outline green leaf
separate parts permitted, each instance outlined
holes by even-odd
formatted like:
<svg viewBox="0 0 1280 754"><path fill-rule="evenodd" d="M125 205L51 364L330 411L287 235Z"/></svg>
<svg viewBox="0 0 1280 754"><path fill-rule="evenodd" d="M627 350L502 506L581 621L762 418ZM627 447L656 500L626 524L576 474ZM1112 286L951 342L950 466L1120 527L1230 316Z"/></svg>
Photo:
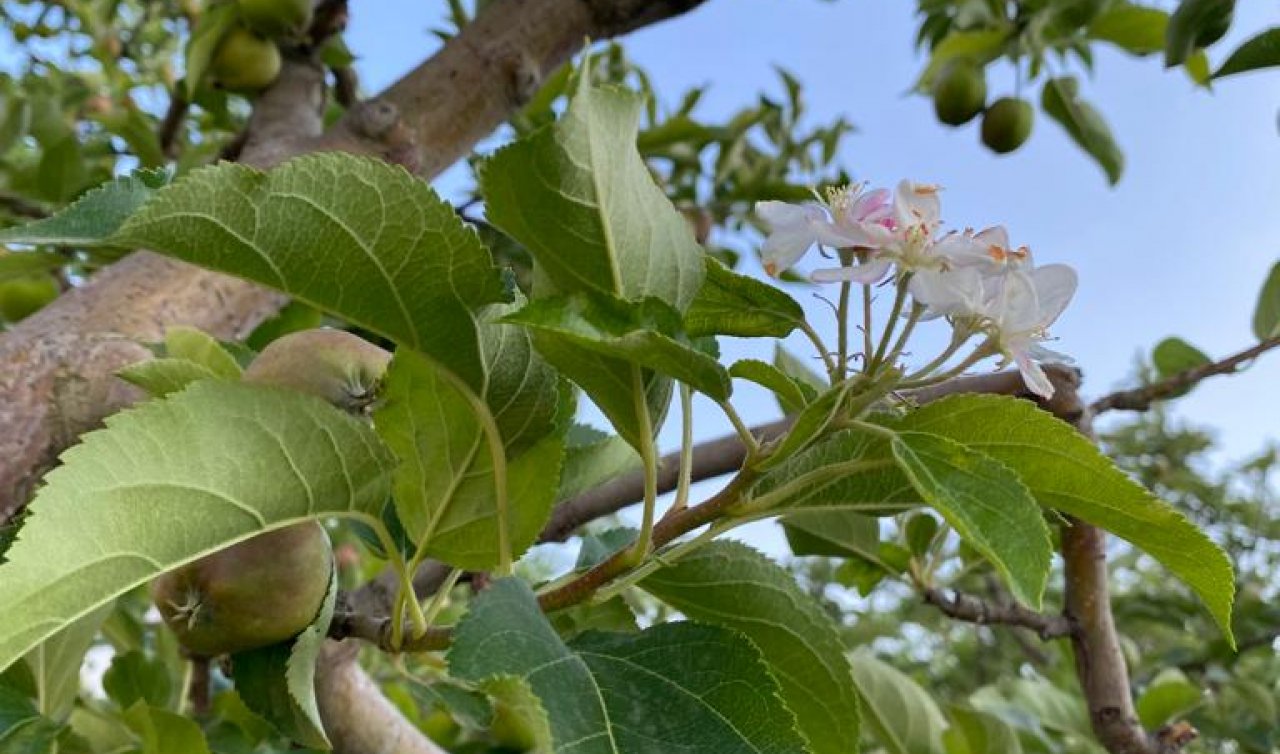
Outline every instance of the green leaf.
<svg viewBox="0 0 1280 754"><path fill-rule="evenodd" d="M288 391L232 382L204 381L164 400L151 401L107 419L105 429L83 435L81 443L66 451L29 507L30 514L0 569L0 632L0 670L41 641L102 604L160 574L267 530L323 515L351 515L375 521L390 491L391 457L367 425L314 397Z"/></svg>
<svg viewBox="0 0 1280 754"><path fill-rule="evenodd" d="M33 701L25 694L0 683L0 740L4 737L7 732L24 722L39 717L39 713Z"/></svg>
<svg viewBox="0 0 1280 754"><path fill-rule="evenodd" d="M817 393L809 384L795 379L776 367L766 362L752 359L737 361L729 367L729 373L731 377L748 380L769 389L775 396L784 414L797 413L817 397Z"/></svg>
<svg viewBox="0 0 1280 754"><path fill-rule="evenodd" d="M1280 335L1280 263L1276 263L1271 269L1260 293L1254 312L1252 324L1254 335L1261 341Z"/></svg>
<svg viewBox="0 0 1280 754"><path fill-rule="evenodd" d="M765 470L776 467L804 449L824 432L840 412L843 404L851 389L851 383L843 382L827 390L800 411L791 427L780 440L770 456L757 466Z"/></svg>
<svg viewBox="0 0 1280 754"><path fill-rule="evenodd" d="M1211 363L1211 359L1201 351L1180 338L1170 337L1159 342L1154 348L1152 354L1152 361L1159 379L1165 379L1187 370ZM1188 393L1194 385L1175 392L1171 397L1179 397Z"/></svg>
<svg viewBox="0 0 1280 754"><path fill-rule="evenodd" d="M578 294L537 299L502 320L536 331L539 335L538 344L553 338L608 358L620 360L679 380L719 401L727 400L731 392L731 383L727 372L715 359L697 350L684 339L678 313L659 299L647 298L637 302L630 302L611 297ZM582 369L560 365L567 376L574 378Z"/></svg>
<svg viewBox="0 0 1280 754"><path fill-rule="evenodd" d="M1203 689L1199 685L1191 683L1183 672L1175 668L1168 668L1156 676L1136 700L1136 709L1143 726L1150 730L1156 730L1177 716L1185 713L1201 704L1204 697Z"/></svg>
<svg viewBox="0 0 1280 754"><path fill-rule="evenodd" d="M140 701L152 707L168 707L172 690L169 671L162 660L148 656L138 649L121 654L116 654L102 679L103 687L109 698L125 711Z"/></svg>
<svg viewBox="0 0 1280 754"><path fill-rule="evenodd" d="M538 267L534 298L560 293L590 292L631 300L656 296L683 313L697 294L704 276L703 250L694 238L688 224L657 185L635 146L641 97L620 89L591 87L586 75L562 120L497 152L481 169L481 182L488 220L528 248Z"/></svg>
<svg viewBox="0 0 1280 754"><path fill-rule="evenodd" d="M118 377L142 389L153 397L164 397L183 390L196 381L220 378L207 368L190 360L171 358L156 358L129 364L116 373Z"/></svg>
<svg viewBox="0 0 1280 754"><path fill-rule="evenodd" d="M948 710L952 724L944 737L947 742L948 754L1022 754L1023 750L1017 731L1010 725L996 716L963 706L950 706Z"/></svg>
<svg viewBox="0 0 1280 754"><path fill-rule="evenodd" d="M112 241L113 236L129 217L150 200L167 181L167 174L161 171L139 170L130 175L117 178L86 193L76 201L53 216L23 225L0 230L0 243L15 243L41 245L82 247L110 247L128 245Z"/></svg>
<svg viewBox="0 0 1280 754"><path fill-rule="evenodd" d="M947 520L960 536L992 562L1005 578L1016 598L1036 609L1040 608L1052 558L1052 546L1047 525L1035 500L1016 472L991 456L942 436L921 432L898 432L890 442L893 455L922 497Z"/></svg>
<svg viewBox="0 0 1280 754"><path fill-rule="evenodd" d="M509 675L503 675L489 678L478 685L494 701L494 716L491 733L515 744L520 744L516 748L538 754L552 751L553 738L546 710L525 679Z"/></svg>
<svg viewBox="0 0 1280 754"><path fill-rule="evenodd" d="M1107 124L1100 113L1090 104L1079 98L1079 82L1073 77L1050 78L1043 87L1041 102L1042 109L1065 129L1070 137L1103 168L1111 185L1118 183L1124 168L1124 155L1116 143Z"/></svg>
<svg viewBox="0 0 1280 754"><path fill-rule="evenodd" d="M1143 56L1162 51L1165 47L1166 31L1170 14L1158 8L1124 2L1113 4L1099 15L1088 27L1088 36L1093 39L1108 42L1134 55Z"/></svg>
<svg viewBox="0 0 1280 754"><path fill-rule="evenodd" d="M603 631L623 633L636 633L640 631L634 612L621 595L616 595L602 602L584 602L556 612L549 616L552 624L562 639L568 641L588 631Z"/></svg>
<svg viewBox="0 0 1280 754"><path fill-rule="evenodd" d="M315 621L292 640L235 654L230 658L236 689L246 706L271 724L283 735L306 746L325 749L331 748L320 717L315 695L315 667L336 604L337 588L336 571L333 570L325 600Z"/></svg>
<svg viewBox="0 0 1280 754"><path fill-rule="evenodd" d="M830 387L829 382L815 371L804 361L787 351L781 344L776 344L773 365L802 385L806 385L812 389L814 396L826 391Z"/></svg>
<svg viewBox="0 0 1280 754"><path fill-rule="evenodd" d="M465 726L475 729L485 729L492 723L494 712L493 708L486 697L468 685L460 684L450 679L440 678L429 683L415 682L409 685L410 693L419 705L429 710L436 708L444 709Z"/></svg>
<svg viewBox="0 0 1280 754"><path fill-rule="evenodd" d="M1280 65L1280 26L1266 30L1242 43L1213 75L1214 80L1237 74Z"/></svg>
<svg viewBox="0 0 1280 754"><path fill-rule="evenodd" d="M1166 67L1171 67L1182 64L1190 58L1195 51L1207 46L1225 34L1233 11L1234 0L1182 0L1169 19L1166 33L1165 56Z"/></svg>
<svg viewBox="0 0 1280 754"><path fill-rule="evenodd" d="M847 511L809 511L787 515L782 520L785 533L793 554L797 556L856 557L876 561L880 542L879 522L876 518Z"/></svg>
<svg viewBox="0 0 1280 754"><path fill-rule="evenodd" d="M583 431L591 429L582 425L574 425L569 432L557 501L569 500L587 491L604 484L621 475L640 468L640 459L635 450L619 436L600 433L583 440Z"/></svg>
<svg viewBox="0 0 1280 754"><path fill-rule="evenodd" d="M104 605L72 623L31 650L24 658L31 671L36 688L39 713L56 721L65 720L80 692L80 671L85 655L93 643L98 630L112 609L112 605Z"/></svg>
<svg viewBox="0 0 1280 754"><path fill-rule="evenodd" d="M124 713L124 721L139 737L142 743L141 754L173 754L178 751L187 754L209 754L208 744L198 724L189 718L160 709L150 707L140 700Z"/></svg>
<svg viewBox="0 0 1280 754"><path fill-rule="evenodd" d="M213 337L195 328L183 326L177 326L166 329L164 343L167 356L193 362L207 369L219 378L233 380L241 378L242 370L234 356Z"/></svg>
<svg viewBox="0 0 1280 754"><path fill-rule="evenodd" d="M970 700L975 708L994 713L1010 709L1019 710L1024 717L1028 715L1048 730L1081 738L1087 741L1094 738L1086 705L1078 694L1065 691L1044 678L1018 678L1000 682L1000 695L994 695L980 690L972 695Z"/></svg>
<svg viewBox="0 0 1280 754"><path fill-rule="evenodd" d="M942 737L947 722L936 704L926 691L903 673L876 658L869 649L863 648L853 652L849 657L853 677L862 700L864 717L875 737L891 754L943 754Z"/></svg>
<svg viewBox="0 0 1280 754"><path fill-rule="evenodd" d="M1004 29L985 29L970 31L955 31L949 34L932 49L929 62L913 87L916 91L926 92L931 89L933 80L949 62L961 59L968 59L981 66L998 58L1002 53L1010 33Z"/></svg>
<svg viewBox="0 0 1280 754"><path fill-rule="evenodd" d="M319 310L298 301L291 301L278 313L258 326L246 340L245 344L254 351L260 351L273 341L287 334L298 331L319 328L323 322L323 315Z"/></svg>
<svg viewBox="0 0 1280 754"><path fill-rule="evenodd" d="M616 527L594 534L584 534L578 556L574 566L574 570L586 570L606 560L618 551L633 543L638 535L638 530L632 527Z"/></svg>
<svg viewBox="0 0 1280 754"><path fill-rule="evenodd" d="M194 98L217 48L224 36L235 24L238 18L238 3L218 3L205 8L191 32L185 53L185 75L184 86L186 99L190 101Z"/></svg>
<svg viewBox="0 0 1280 754"><path fill-rule="evenodd" d="M298 157L266 173L231 162L193 171L165 189L126 222L112 241L144 247L196 264L268 285L384 336L424 352L478 392L485 382L475 311L503 299L506 294L499 274L475 233L428 186L401 169L379 161L334 153Z"/></svg>
<svg viewBox="0 0 1280 754"><path fill-rule="evenodd" d="M861 431L846 430L834 433L794 456L765 475L743 496L747 505L754 504L765 495L786 497L776 503L779 510L788 511L807 509L830 511L853 511L868 515L883 515L897 513L923 505L922 497L896 464L887 440Z"/></svg>
<svg viewBox="0 0 1280 754"><path fill-rule="evenodd" d="M66 731L66 727L42 716L37 716L19 722L8 730L0 733L0 750L7 754L59 754L61 740Z"/></svg>
<svg viewBox="0 0 1280 754"><path fill-rule="evenodd" d="M718 540L679 560L676 565L661 569L641 582L639 586L694 620L704 621L743 633L756 646L777 680L783 700L796 716L797 726L814 754L844 754L853 750L851 744L859 739L858 697L839 629L828 613L782 567L743 544Z"/></svg>
<svg viewBox="0 0 1280 754"><path fill-rule="evenodd" d="M685 316L685 328L690 336L723 335L742 337L785 337L804 323L804 312L798 303L786 293L764 282L733 272L711 256L705 256L706 278Z"/></svg>
<svg viewBox="0 0 1280 754"><path fill-rule="evenodd" d="M627 754L667 754L672 751L714 754L804 752L804 745L794 729L793 718L777 696L777 687L753 646L743 637L722 628L685 623L662 624L639 634L588 634L565 646L538 608L536 598L528 586L516 579L501 579L475 598L458 626L448 659L452 676L478 683L493 677L516 676L526 681L545 708L556 752Z"/></svg>
<svg viewBox="0 0 1280 754"><path fill-rule="evenodd" d="M1231 642L1231 610L1234 597L1234 577L1230 560L1212 541L1176 510L1156 498L1124 474L1086 438L1067 425L1028 402L1001 396L966 395L947 398L927 405L907 416L900 427L948 437L994 458L1016 471L1041 505L1085 521L1121 537L1148 553L1197 592Z"/></svg>
<svg viewBox="0 0 1280 754"><path fill-rule="evenodd" d="M383 400L373 416L380 435L400 460L394 476L396 511L408 535L424 553L458 567L487 570L500 562L498 480L505 489L512 558L533 544L549 516L558 488L563 442L553 423L557 409L554 373L532 355L518 328L491 325L495 374L485 397L474 396L451 380L443 370L411 350L397 350L383 384ZM499 481L495 460L505 465L505 476ZM491 446L489 432L496 433L500 449Z"/></svg>

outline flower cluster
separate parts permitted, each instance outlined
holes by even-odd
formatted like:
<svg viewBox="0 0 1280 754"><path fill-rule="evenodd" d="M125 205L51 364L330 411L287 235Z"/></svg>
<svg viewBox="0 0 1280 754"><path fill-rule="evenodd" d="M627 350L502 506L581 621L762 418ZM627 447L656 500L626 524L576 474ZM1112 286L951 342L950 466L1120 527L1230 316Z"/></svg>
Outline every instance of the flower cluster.
<svg viewBox="0 0 1280 754"><path fill-rule="evenodd" d="M885 189L866 191L861 184L830 191L825 201L800 205L768 200L757 204L756 212L771 229L761 251L766 272L774 276L797 263L814 244L857 253L842 255L845 265L813 271L812 279L817 282L850 282L871 286L895 271L896 280L922 309L921 318L948 317L959 331L988 333L987 349L1016 363L1030 389L1048 399L1054 391L1040 364L1071 359L1039 345L1048 338L1047 329L1060 315L1077 289L1076 271L1063 263L1036 267L1027 247L1011 247L1005 228L997 226L985 230L941 233L939 190L936 186L903 180L892 194Z"/></svg>

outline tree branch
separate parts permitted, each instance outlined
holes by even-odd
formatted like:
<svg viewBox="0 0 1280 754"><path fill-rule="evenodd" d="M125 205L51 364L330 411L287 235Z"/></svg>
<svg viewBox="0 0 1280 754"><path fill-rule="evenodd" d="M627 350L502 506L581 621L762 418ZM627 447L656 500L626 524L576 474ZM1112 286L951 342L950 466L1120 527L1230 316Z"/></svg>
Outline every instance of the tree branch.
<svg viewBox="0 0 1280 754"><path fill-rule="evenodd" d="M1093 731L1100 743L1112 754L1170 754L1175 751L1143 729L1135 711L1127 666L1121 647L1110 602L1105 534L1101 529L1068 517L1061 527L1061 552L1064 562L1064 615L1079 629L1071 635L1077 675L1087 706ZM1055 384L1059 401L1059 418L1068 419L1085 436L1094 441L1092 415L1078 395L1080 379L1069 384Z"/></svg>
<svg viewBox="0 0 1280 754"><path fill-rule="evenodd" d="M1038 634L1041 639L1049 640L1073 635L1077 629L1070 617L1065 615L1049 615L1031 610L1015 602L995 603L953 590L949 598L942 588L928 587L921 592L925 602L938 608L942 613L954 619L979 625L1005 625L1030 629Z"/></svg>
<svg viewBox="0 0 1280 754"><path fill-rule="evenodd" d="M1089 408L1094 415L1113 410L1147 411L1153 403L1172 397L1211 376L1234 373L1239 366L1280 345L1280 336L1275 336L1223 359L1179 372L1167 378L1143 387L1115 392L1093 401Z"/></svg>

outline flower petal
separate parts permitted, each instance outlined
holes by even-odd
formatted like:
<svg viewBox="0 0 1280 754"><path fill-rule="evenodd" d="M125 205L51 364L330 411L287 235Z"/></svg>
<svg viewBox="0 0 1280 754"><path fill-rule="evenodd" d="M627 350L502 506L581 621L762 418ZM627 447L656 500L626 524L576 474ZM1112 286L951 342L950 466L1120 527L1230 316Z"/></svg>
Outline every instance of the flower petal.
<svg viewBox="0 0 1280 754"><path fill-rule="evenodd" d="M1078 277L1074 269L1064 264L1052 264L1034 269L1030 274L1034 284L1038 300L1038 325L1043 328L1047 327L1057 320L1072 298L1078 285Z"/></svg>

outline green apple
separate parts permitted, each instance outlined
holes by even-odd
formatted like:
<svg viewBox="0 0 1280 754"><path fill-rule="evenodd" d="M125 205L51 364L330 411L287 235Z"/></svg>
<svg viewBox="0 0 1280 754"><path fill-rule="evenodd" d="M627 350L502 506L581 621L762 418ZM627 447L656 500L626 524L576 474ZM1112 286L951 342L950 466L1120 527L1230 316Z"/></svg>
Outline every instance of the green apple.
<svg viewBox="0 0 1280 754"><path fill-rule="evenodd" d="M353 413L360 413L370 405L390 359L390 353L348 331L321 328L290 333L270 343L247 368L243 377L246 381L277 385L320 397L338 407Z"/></svg>
<svg viewBox="0 0 1280 754"><path fill-rule="evenodd" d="M295 636L315 620L328 590L333 562L327 534L318 522L310 521L258 535L158 577L151 585L152 597L165 623L174 631L180 643L194 655L209 657L238 652L278 643Z"/></svg>
<svg viewBox="0 0 1280 754"><path fill-rule="evenodd" d="M935 112L939 121L949 125L958 126L968 122L981 113L985 105L987 90L984 72L982 68L968 61L960 60L947 65L934 80L933 93Z"/></svg>
<svg viewBox="0 0 1280 754"><path fill-rule="evenodd" d="M981 131L983 143L997 153L1004 154L1017 150L1029 137L1033 126L1034 114L1032 106L1025 100L1009 97L1005 97L995 102L984 114Z"/></svg>
<svg viewBox="0 0 1280 754"><path fill-rule="evenodd" d="M278 76L282 63L281 56L275 43L256 34L243 26L235 26L223 37L214 53L209 69L209 74L214 84L225 90L243 93L252 93L267 88Z"/></svg>

